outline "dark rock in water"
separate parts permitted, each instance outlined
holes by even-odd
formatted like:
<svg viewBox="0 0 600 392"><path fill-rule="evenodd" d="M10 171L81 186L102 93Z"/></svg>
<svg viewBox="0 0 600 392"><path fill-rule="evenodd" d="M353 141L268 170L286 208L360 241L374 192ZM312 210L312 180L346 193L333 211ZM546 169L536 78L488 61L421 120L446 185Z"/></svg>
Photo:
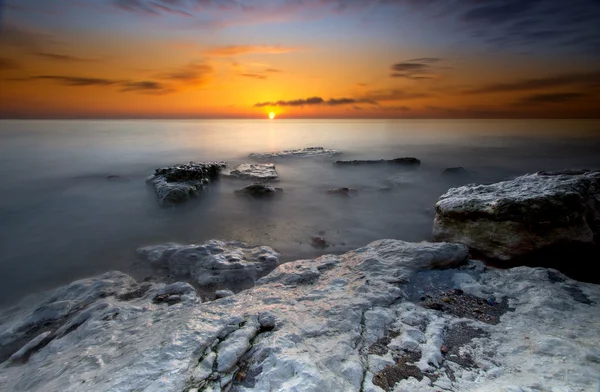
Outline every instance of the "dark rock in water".
<svg viewBox="0 0 600 392"><path fill-rule="evenodd" d="M313 237L311 240L311 245L316 248L323 249L328 247L329 245L325 238L321 237Z"/></svg>
<svg viewBox="0 0 600 392"><path fill-rule="evenodd" d="M436 215L434 223L434 238L438 241L458 242L468 245L473 253L489 260L499 261L508 266L514 262L529 264L528 260L539 259L541 266L548 266L553 254L558 256L562 249L570 249L566 254L572 256L562 260L576 260L575 249L597 249L600 239L600 172L588 171L566 171L568 172L528 174L508 181L487 185L472 184L452 189L442 195L436 205Z"/></svg>
<svg viewBox="0 0 600 392"><path fill-rule="evenodd" d="M450 177L450 176L455 177L464 177L469 175L470 174L467 170L462 167L450 167L452 168L447 168L442 171L442 175Z"/></svg>
<svg viewBox="0 0 600 392"><path fill-rule="evenodd" d="M338 161L335 162L336 165L362 165L385 164L390 164L397 165L405 167L418 167L421 163L419 159L412 157L405 157L401 158L397 158L389 160L382 159L380 160L360 160Z"/></svg>
<svg viewBox="0 0 600 392"><path fill-rule="evenodd" d="M322 147L308 147L303 149L287 150L278 152L270 153L254 153L250 154L249 158L260 159L285 158L288 157L310 157L329 156L338 155L342 153L336 150L330 149L326 149Z"/></svg>
<svg viewBox="0 0 600 392"><path fill-rule="evenodd" d="M390 186L381 186L383 187L379 187L378 190L380 192L390 192L394 189Z"/></svg>
<svg viewBox="0 0 600 392"><path fill-rule="evenodd" d="M277 188L261 183L256 183L247 186L241 189L235 191L235 195L243 195L255 197L265 197L274 196L283 192L283 188Z"/></svg>
<svg viewBox="0 0 600 392"><path fill-rule="evenodd" d="M356 190L358 189L342 187L344 188L340 188L332 189L328 190L328 194L337 195L347 197L351 197L356 195L360 191Z"/></svg>
<svg viewBox="0 0 600 392"><path fill-rule="evenodd" d="M227 165L223 162L203 162L199 163L191 162L188 164L177 165L169 167L156 169L154 175L150 176L146 181L154 185L155 190L161 204L172 202L180 202L185 201L202 189L213 179L218 176L219 172Z"/></svg>

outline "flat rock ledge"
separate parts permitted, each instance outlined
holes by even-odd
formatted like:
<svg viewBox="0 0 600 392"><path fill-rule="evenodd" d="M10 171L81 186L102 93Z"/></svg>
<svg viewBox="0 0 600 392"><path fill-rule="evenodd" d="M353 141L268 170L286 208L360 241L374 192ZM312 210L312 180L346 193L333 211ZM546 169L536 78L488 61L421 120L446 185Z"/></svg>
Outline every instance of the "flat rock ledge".
<svg viewBox="0 0 600 392"><path fill-rule="evenodd" d="M533 257L540 252L546 251L546 255L565 247L590 246L598 246L600 238L600 171L565 171L561 172L541 172L518 177L513 180L486 185L473 184L451 189L440 197L436 205L436 214L433 231L435 240L458 242L468 245L471 250L486 258L508 262Z"/></svg>
<svg viewBox="0 0 600 392"><path fill-rule="evenodd" d="M259 164L251 163L242 163L232 168L224 170L222 171L222 175L228 177L247 180L262 181L279 181L279 177L274 164L270 163Z"/></svg>
<svg viewBox="0 0 600 392"><path fill-rule="evenodd" d="M274 269L279 263L280 254L268 246L261 246L253 247L243 243L234 241L227 242L215 240L211 240L200 244L193 244L185 245L170 243L160 245L143 247L138 249L138 254L155 268L167 270L171 275L181 278L191 278L201 286L210 286L227 287L246 286L253 283L259 278Z"/></svg>
<svg viewBox="0 0 600 392"><path fill-rule="evenodd" d="M323 148L324 147L308 147L305 148L268 153L251 153L248 157L255 159L262 159L285 158L289 158L324 157L329 157L341 154L341 152L336 150Z"/></svg>
<svg viewBox="0 0 600 392"><path fill-rule="evenodd" d="M453 272L452 282L456 291L469 298L492 298L508 307L492 323L457 316L443 307L433 309L408 300L404 292L414 275L432 267L449 267L464 263L468 252L464 245L441 243L410 243L393 240L381 240L340 256L326 255L313 260L300 260L280 265L251 289L202 304L189 284L138 283L125 274L114 271L29 298L2 313L0 343L3 362L0 366L0 390L13 391L239 391L361 391L365 392L504 391L594 391L597 387L600 359L597 343L600 339L600 286L572 281L553 269L521 267L508 270L492 270L475 261Z"/></svg>
<svg viewBox="0 0 600 392"><path fill-rule="evenodd" d="M410 167L414 168L420 166L421 161L419 159L412 157L401 157L403 158L398 158L386 160L387 159L373 160L339 160L334 162L335 165L345 166L362 165L379 165L383 164L392 165L396 165L404 167Z"/></svg>
<svg viewBox="0 0 600 392"><path fill-rule="evenodd" d="M211 180L218 176L220 171L226 166L225 162L191 162L188 164L184 164L168 167L156 169L155 173L146 179L147 182L153 185L160 204L183 202L195 195L211 182Z"/></svg>

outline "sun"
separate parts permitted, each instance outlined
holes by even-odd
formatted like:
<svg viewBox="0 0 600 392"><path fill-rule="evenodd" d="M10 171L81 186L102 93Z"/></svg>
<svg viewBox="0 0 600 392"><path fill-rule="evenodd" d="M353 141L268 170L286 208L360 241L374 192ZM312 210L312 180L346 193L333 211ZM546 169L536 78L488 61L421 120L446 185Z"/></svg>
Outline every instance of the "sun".
<svg viewBox="0 0 600 392"><path fill-rule="evenodd" d="M275 118L275 114L274 112L270 112L268 115L269 119L273 119Z"/></svg>

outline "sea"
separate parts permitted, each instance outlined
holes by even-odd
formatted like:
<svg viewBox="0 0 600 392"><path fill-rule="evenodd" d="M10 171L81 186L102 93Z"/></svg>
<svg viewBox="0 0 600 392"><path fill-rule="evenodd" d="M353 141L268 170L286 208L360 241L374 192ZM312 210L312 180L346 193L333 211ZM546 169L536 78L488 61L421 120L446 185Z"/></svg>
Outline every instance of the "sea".
<svg viewBox="0 0 600 392"><path fill-rule="evenodd" d="M596 120L300 120L280 119L272 120L0 120L0 306L10 304L27 295L110 270L121 270L141 280L152 271L135 255L138 247L169 242L188 244L214 239L237 240L256 245L268 245L280 252L283 261L317 257L325 253L340 254L385 237L417 242L431 239L436 200L450 188L469 183L492 183L543 170L600 168L600 122ZM144 181L156 168L193 161L225 161L231 165L253 161L248 154L317 146L339 150L343 154L335 157L274 159L283 195L277 198L255 199L236 196L233 192L252 182L222 178L212 183L199 196L179 205L159 206L153 188ZM336 166L333 160L389 159L412 156L422 161L418 168L410 171L394 165ZM353 197L340 197L327 192L340 186L359 190ZM466 176L443 176L444 168L462 167L469 172ZM324 237L329 247L315 249L312 237Z"/></svg>

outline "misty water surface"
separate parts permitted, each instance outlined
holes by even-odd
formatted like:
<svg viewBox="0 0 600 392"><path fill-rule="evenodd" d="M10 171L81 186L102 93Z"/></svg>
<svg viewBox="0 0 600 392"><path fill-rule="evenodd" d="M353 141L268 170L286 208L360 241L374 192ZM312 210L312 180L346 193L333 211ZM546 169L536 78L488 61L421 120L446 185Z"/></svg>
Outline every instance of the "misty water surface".
<svg viewBox="0 0 600 392"><path fill-rule="evenodd" d="M42 290L111 269L126 271L141 279L147 271L136 261L135 250L141 246L166 242L195 243L214 238L270 245L282 253L285 260L343 252L385 237L419 242L430 239L435 200L450 187L470 182L494 182L541 170L600 167L600 123L591 121L564 121L400 120L396 121L290 120L263 120L99 121L0 121L0 302L9 303L29 292ZM250 200L234 196L233 191L251 182L222 179L209 187L201 196L174 208L160 208L153 192L143 181L158 167L191 161L224 160L233 164L246 161L250 152L266 152L320 145L341 150L344 154L336 159L386 159L415 156L423 162L415 172L392 167L335 167L330 159L293 159L275 160L285 194L274 200ZM474 173L470 178L447 179L440 174L444 168L462 166ZM328 188L351 187L361 190L355 198L342 198L327 194ZM322 234L332 245L324 251L312 248L311 237ZM396 185L386 193L378 189L391 184L389 178L396 177Z"/></svg>

